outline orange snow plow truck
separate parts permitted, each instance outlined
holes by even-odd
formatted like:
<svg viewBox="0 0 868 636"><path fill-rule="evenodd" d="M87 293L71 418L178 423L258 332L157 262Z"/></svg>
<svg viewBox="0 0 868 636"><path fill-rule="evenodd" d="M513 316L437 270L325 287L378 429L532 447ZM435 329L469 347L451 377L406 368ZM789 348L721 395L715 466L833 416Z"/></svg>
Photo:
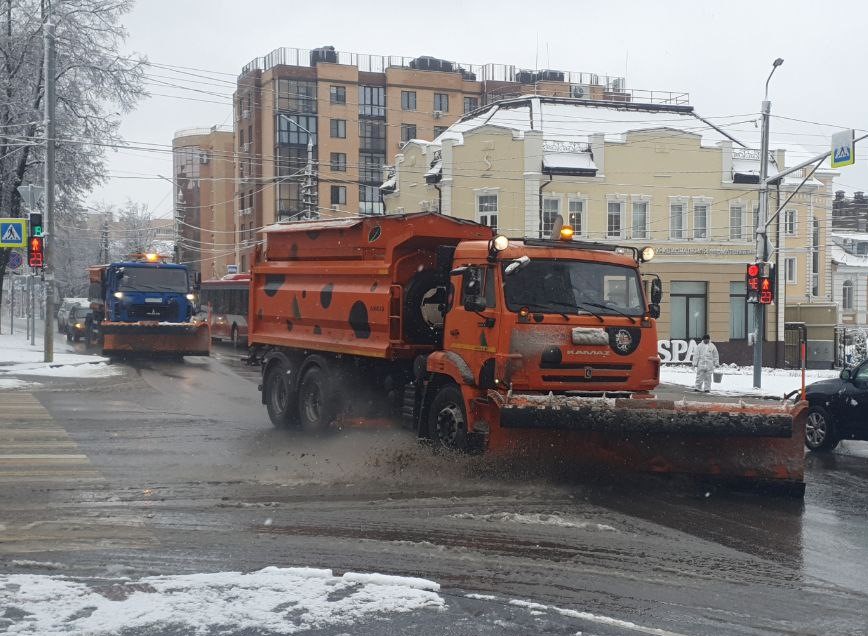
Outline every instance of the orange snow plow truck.
<svg viewBox="0 0 868 636"><path fill-rule="evenodd" d="M431 213L276 224L264 229L264 244L255 251L250 285L248 362L262 365L262 401L274 425L321 429L337 421L394 415L433 444L453 449L519 455L532 461L565 462L578 468L685 474L782 486L786 492L803 494L805 403L788 406L659 400L652 392L660 382L656 324L662 292L659 277L642 278L639 265L653 257L653 250L576 241L566 226L555 239L513 239L495 235L488 226Z"/></svg>

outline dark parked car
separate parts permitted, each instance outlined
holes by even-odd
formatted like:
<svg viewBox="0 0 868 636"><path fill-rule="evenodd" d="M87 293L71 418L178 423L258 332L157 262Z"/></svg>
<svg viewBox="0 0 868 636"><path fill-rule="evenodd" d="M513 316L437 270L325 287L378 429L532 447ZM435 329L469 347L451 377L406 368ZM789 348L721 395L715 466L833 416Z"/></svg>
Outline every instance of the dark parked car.
<svg viewBox="0 0 868 636"><path fill-rule="evenodd" d="M868 440L868 359L855 368L842 370L839 378L819 381L811 384L806 388L806 397L810 405L806 430L806 446L813 451L831 450L843 439Z"/></svg>
<svg viewBox="0 0 868 636"><path fill-rule="evenodd" d="M76 306L71 309L69 313L65 329L66 335L68 341L79 341L81 337L86 335L88 326L92 312L91 308Z"/></svg>

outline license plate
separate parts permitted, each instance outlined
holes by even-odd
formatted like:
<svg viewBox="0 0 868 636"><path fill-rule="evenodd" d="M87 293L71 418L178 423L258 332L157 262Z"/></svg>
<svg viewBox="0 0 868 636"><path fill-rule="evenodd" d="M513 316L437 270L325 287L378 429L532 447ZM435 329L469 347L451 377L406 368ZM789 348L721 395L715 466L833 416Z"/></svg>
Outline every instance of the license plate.
<svg viewBox="0 0 868 636"><path fill-rule="evenodd" d="M163 299L159 298L146 298L145 301L147 303L161 303Z"/></svg>

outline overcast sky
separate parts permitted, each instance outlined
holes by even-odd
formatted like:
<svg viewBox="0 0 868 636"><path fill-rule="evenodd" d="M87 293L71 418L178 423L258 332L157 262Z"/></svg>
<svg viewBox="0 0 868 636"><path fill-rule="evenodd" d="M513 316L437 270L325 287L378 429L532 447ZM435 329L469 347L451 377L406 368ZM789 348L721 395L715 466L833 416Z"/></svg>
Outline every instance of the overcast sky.
<svg viewBox="0 0 868 636"><path fill-rule="evenodd" d="M525 68L547 68L626 76L627 88L689 92L692 105L701 116L744 115L744 121L758 118L765 79L776 56L786 59L769 86L773 114L817 123L805 123L772 117L772 136L805 147L812 155L828 149L828 134L842 128L868 129L866 66L868 47L865 28L868 6L863 2L652 0L611 1L485 2L346 1L302 2L279 0L141 0L125 21L130 35L125 50L144 54L154 63L206 69L214 80L185 76L206 84L188 84L183 74L149 67L149 91L177 97L152 95L125 119L120 132L129 143L169 144L176 129L232 123L231 95L234 78L246 62L282 46L304 48L331 45L342 51L403 56L428 55L468 63L503 63ZM125 150L109 154L110 182L92 194L91 202L121 203L127 198L149 205L158 217L171 215L171 185L159 177L170 177L172 168L170 153ZM857 155L857 167L842 168L835 187L849 191L868 190L868 142ZM751 122L728 128L735 136L755 130ZM198 88L206 93L174 88L158 82Z"/></svg>

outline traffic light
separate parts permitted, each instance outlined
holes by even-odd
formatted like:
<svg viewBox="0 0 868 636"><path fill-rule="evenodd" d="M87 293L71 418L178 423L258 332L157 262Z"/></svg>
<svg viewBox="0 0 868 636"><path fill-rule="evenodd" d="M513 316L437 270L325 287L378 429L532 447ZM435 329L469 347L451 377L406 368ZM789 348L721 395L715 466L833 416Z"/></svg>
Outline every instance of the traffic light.
<svg viewBox="0 0 868 636"><path fill-rule="evenodd" d="M756 263L747 264L746 279L747 303L758 303L760 294L760 265Z"/></svg>
<svg viewBox="0 0 868 636"><path fill-rule="evenodd" d="M43 217L42 213L31 213L29 216L30 235L39 237L44 235L43 224Z"/></svg>
<svg viewBox="0 0 868 636"><path fill-rule="evenodd" d="M44 237L40 236L31 236L28 240L28 265L32 268L42 268L44 265Z"/></svg>
<svg viewBox="0 0 868 636"><path fill-rule="evenodd" d="M747 265L746 276L746 280L747 302L751 303L768 304L774 302L774 282L775 274L774 267L771 263L758 262Z"/></svg>
<svg viewBox="0 0 868 636"><path fill-rule="evenodd" d="M760 283L760 289L759 300L760 304L770 304L774 301L775 273L774 265L766 263L761 276Z"/></svg>

